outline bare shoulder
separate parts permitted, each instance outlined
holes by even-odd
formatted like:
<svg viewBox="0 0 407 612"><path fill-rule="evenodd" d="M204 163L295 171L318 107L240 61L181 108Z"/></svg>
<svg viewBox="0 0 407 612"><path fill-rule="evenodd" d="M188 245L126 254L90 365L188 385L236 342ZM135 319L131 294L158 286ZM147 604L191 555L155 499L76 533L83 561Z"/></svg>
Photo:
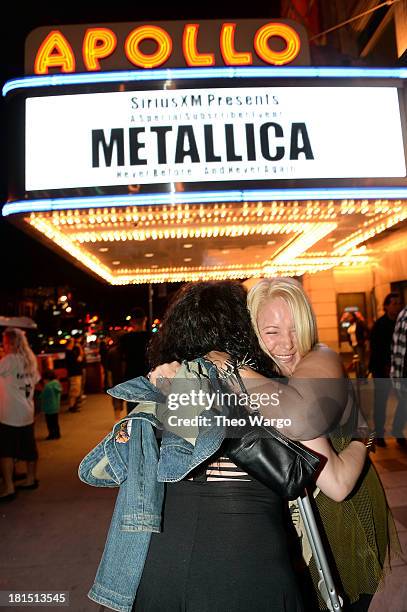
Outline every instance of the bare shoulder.
<svg viewBox="0 0 407 612"><path fill-rule="evenodd" d="M340 358L337 352L332 349L327 345L322 343L318 343L313 349L310 354L314 354L322 356L325 358L328 358L332 360L336 360L340 363Z"/></svg>
<svg viewBox="0 0 407 612"><path fill-rule="evenodd" d="M245 379L252 379L255 381L269 381L270 379L254 370L248 366L246 364L243 368L239 368L239 372L242 378Z"/></svg>
<svg viewBox="0 0 407 612"><path fill-rule="evenodd" d="M302 358L294 372L294 376L301 377L307 377L311 376L317 378L338 378L342 377L344 373L343 369L343 365L339 356L336 352L327 346L319 343L315 348Z"/></svg>

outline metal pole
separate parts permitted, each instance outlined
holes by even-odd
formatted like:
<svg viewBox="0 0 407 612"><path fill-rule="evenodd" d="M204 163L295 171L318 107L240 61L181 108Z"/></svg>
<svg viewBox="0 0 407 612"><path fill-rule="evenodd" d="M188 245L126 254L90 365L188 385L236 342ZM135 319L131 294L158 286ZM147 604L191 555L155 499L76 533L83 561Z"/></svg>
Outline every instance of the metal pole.
<svg viewBox="0 0 407 612"><path fill-rule="evenodd" d="M354 352L352 363L355 371L356 387L356 393L357 401L359 408L361 405L361 392L360 385L361 371L360 358L358 354Z"/></svg>
<svg viewBox="0 0 407 612"><path fill-rule="evenodd" d="M308 539L317 568L320 578L318 585L320 591L327 604L329 610L336 612L342 610L342 602L337 593L330 570L328 562L315 519L311 504L306 492L304 497L299 497L297 501Z"/></svg>
<svg viewBox="0 0 407 612"><path fill-rule="evenodd" d="M385 1L375 6L344 21L328 29L313 36L308 40L312 41L326 34L336 30L364 16L376 11L386 5L391 6L394 4L399 2L401 0L385 0Z"/></svg>

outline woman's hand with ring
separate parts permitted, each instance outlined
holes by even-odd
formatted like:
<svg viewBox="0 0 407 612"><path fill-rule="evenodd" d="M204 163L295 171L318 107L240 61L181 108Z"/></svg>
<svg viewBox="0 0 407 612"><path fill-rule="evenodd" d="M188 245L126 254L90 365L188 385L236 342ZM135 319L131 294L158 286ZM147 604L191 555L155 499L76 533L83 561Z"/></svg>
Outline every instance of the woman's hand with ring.
<svg viewBox="0 0 407 612"><path fill-rule="evenodd" d="M172 362L163 364L155 368L150 372L148 377L150 381L153 385L159 386L163 379L172 380L182 365L176 361Z"/></svg>

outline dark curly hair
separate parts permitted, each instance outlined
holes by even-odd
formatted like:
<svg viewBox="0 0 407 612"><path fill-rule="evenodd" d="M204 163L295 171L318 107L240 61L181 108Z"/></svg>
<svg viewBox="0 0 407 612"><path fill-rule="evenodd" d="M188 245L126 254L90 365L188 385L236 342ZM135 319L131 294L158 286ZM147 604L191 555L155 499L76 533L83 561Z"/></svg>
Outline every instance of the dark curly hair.
<svg viewBox="0 0 407 612"><path fill-rule="evenodd" d="M247 296L245 288L238 282L230 281L211 281L186 284L176 293L165 314L160 332L154 335L148 350L148 358L152 368L164 363L174 361L191 360L203 356L212 350L227 352L234 360L240 360L247 356L254 362L254 368L268 376L273 375L273 363L261 349L252 326L246 303Z"/></svg>

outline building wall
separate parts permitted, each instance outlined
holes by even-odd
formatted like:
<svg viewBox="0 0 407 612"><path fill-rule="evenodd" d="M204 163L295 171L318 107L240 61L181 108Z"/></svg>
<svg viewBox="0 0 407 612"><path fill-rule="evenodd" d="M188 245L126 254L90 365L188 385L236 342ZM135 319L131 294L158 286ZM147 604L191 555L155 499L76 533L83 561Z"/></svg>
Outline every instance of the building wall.
<svg viewBox="0 0 407 612"><path fill-rule="evenodd" d="M384 297L391 291L391 282L407 281L407 228L396 230L392 235L381 239L377 239L370 247L374 252L374 263L368 266L350 267L338 267L334 269L314 274L306 274L303 278L303 285L310 299L316 314L320 340L336 350L348 352L350 348L347 343L339 343L337 303L337 293L364 292L366 300L368 324L370 328L375 319L383 314L382 306Z"/></svg>
<svg viewBox="0 0 407 612"><path fill-rule="evenodd" d="M395 5L395 25L396 31L397 53L399 58L403 56L407 49L407 0L402 0Z"/></svg>
<svg viewBox="0 0 407 612"><path fill-rule="evenodd" d="M377 313L379 317L383 314L382 305L384 297L391 291L390 283L394 282L407 280L407 227L406 227L395 232L392 236L374 242L375 252L377 249L377 264L374 271L374 291L377 307Z"/></svg>
<svg viewBox="0 0 407 612"><path fill-rule="evenodd" d="M314 274L305 274L303 277L303 286L313 306L316 316L319 336L319 340L335 350L339 350L337 319L336 296L336 290L334 274L333 270L328 270Z"/></svg>

